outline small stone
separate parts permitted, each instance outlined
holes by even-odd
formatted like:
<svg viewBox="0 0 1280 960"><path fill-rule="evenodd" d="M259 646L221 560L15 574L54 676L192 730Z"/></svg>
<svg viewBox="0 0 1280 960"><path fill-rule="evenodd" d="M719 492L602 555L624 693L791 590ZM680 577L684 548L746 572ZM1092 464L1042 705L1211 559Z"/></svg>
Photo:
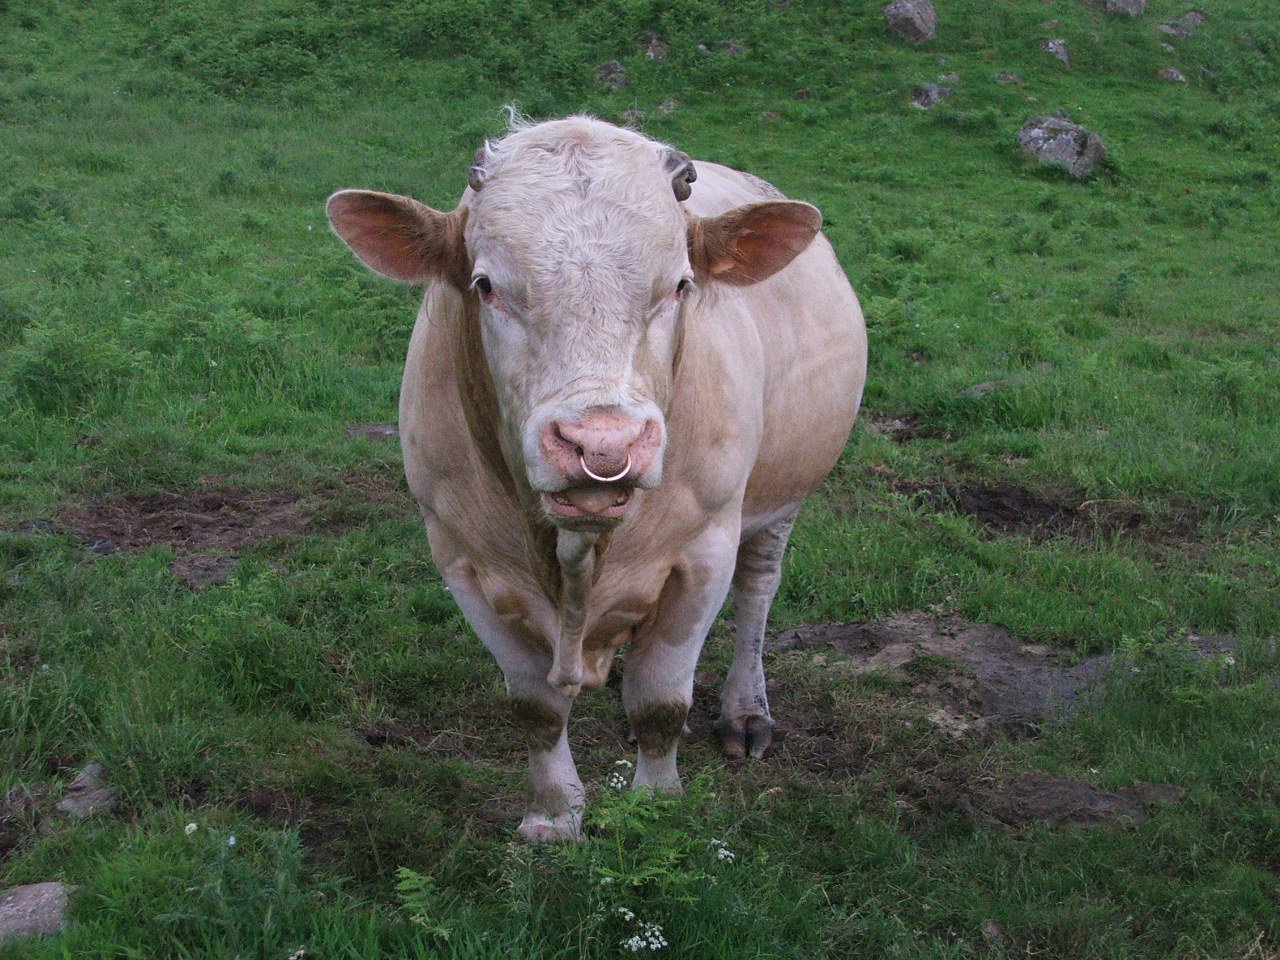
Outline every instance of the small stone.
<svg viewBox="0 0 1280 960"><path fill-rule="evenodd" d="M890 30L913 45L917 45L933 39L936 35L937 19L936 12L929 0L894 0L882 9Z"/></svg>
<svg viewBox="0 0 1280 960"><path fill-rule="evenodd" d="M700 43L696 46L697 52L701 54L707 55L710 51L706 44Z"/></svg>
<svg viewBox="0 0 1280 960"><path fill-rule="evenodd" d="M779 120L781 115L777 111L769 110L764 110L761 114L761 118L769 120Z"/></svg>
<svg viewBox="0 0 1280 960"><path fill-rule="evenodd" d="M617 60L610 60L595 66L594 73L597 82L615 91L624 86L626 82L623 65Z"/></svg>
<svg viewBox="0 0 1280 960"><path fill-rule="evenodd" d="M667 46L655 32L649 31L640 38L640 43L645 52L645 56L651 60L661 60L666 58L668 50Z"/></svg>
<svg viewBox="0 0 1280 960"><path fill-rule="evenodd" d="M1005 85L1022 85L1024 81L1019 74L1011 72L999 72L993 75L996 82Z"/></svg>
<svg viewBox="0 0 1280 960"><path fill-rule="evenodd" d="M959 83L961 79L959 74L953 72L941 76L939 78L943 83L950 84L955 84Z"/></svg>
<svg viewBox="0 0 1280 960"><path fill-rule="evenodd" d="M660 114L667 115L669 114L679 106L679 102L674 99L666 99L659 104L657 109Z"/></svg>
<svg viewBox="0 0 1280 960"><path fill-rule="evenodd" d="M1170 82L1186 83L1186 77L1175 67L1169 66L1160 70L1158 75L1160 79Z"/></svg>
<svg viewBox="0 0 1280 960"><path fill-rule="evenodd" d="M67 788L62 799L56 805L57 809L77 819L85 819L95 814L108 812L115 804L116 796L115 791L104 783L105 769L102 764L95 761L86 765Z"/></svg>
<svg viewBox="0 0 1280 960"><path fill-rule="evenodd" d="M743 54L747 49L735 40L726 40L721 42L721 49L726 53L732 56L738 56Z"/></svg>
<svg viewBox="0 0 1280 960"><path fill-rule="evenodd" d="M1169 43L1165 42L1161 42L1160 46L1167 52L1172 53L1176 53L1176 47Z"/></svg>
<svg viewBox="0 0 1280 960"><path fill-rule="evenodd" d="M1182 23L1193 30L1203 24L1207 18L1201 11L1193 10L1185 14L1181 19Z"/></svg>
<svg viewBox="0 0 1280 960"><path fill-rule="evenodd" d="M622 112L622 117L626 125L632 127L639 125L645 118L645 111L637 109L629 109Z"/></svg>
<svg viewBox="0 0 1280 960"><path fill-rule="evenodd" d="M919 109L930 109L945 99L953 96L954 90L949 87L931 83L924 83L916 86L913 92L911 103Z"/></svg>
<svg viewBox="0 0 1280 960"><path fill-rule="evenodd" d="M45 882L15 887L0 894L0 944L33 935L51 935L60 932L66 925L69 887L57 882Z"/></svg>
<svg viewBox="0 0 1280 960"><path fill-rule="evenodd" d="M1070 57L1068 48L1065 40L1058 38L1044 40L1041 44L1041 49L1049 53L1057 59L1065 66L1070 67Z"/></svg>
<svg viewBox="0 0 1280 960"><path fill-rule="evenodd" d="M1031 119L1024 124L1018 134L1018 140L1024 151L1047 164L1062 166L1074 177L1083 178L1091 175L1099 162L1107 155L1105 145L1098 135L1084 127L1063 118L1046 116Z"/></svg>
<svg viewBox="0 0 1280 960"><path fill-rule="evenodd" d="M1177 21L1171 21L1167 22L1163 22L1157 25L1157 30L1172 36L1179 38L1186 38L1192 36L1192 30Z"/></svg>

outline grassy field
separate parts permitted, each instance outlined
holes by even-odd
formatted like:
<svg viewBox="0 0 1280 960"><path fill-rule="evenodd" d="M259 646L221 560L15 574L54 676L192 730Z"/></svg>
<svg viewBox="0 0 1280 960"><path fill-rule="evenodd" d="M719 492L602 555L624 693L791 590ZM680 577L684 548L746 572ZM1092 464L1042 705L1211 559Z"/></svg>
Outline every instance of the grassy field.
<svg viewBox="0 0 1280 960"><path fill-rule="evenodd" d="M248 3L0 0L0 793L50 790L36 813L0 817L0 888L55 878L77 885L68 932L0 947L8 958L628 957L643 922L661 925L664 957L1274 958L1280 947L1280 466L1280 23L1269 0L1215 0L1194 36L1175 39L1154 27L1188 8L1155 0L1142 18L1109 17L1075 0L939 0L939 39L914 49L885 31L879 3L622 0L582 5L484 0ZM632 755L616 690L583 696L569 731L592 801L587 844L547 850L512 843L522 803L524 752L506 724L499 673L442 590L404 484L395 440L348 436L348 426L392 421L416 293L362 271L324 224L323 198L346 185L396 191L451 209L479 141L503 130L502 103L540 117L581 111L639 126L695 156L748 169L815 205L868 314L871 363L864 415L832 479L801 516L773 624L919 622L993 624L1064 659L1116 654L1099 692L1074 718L1021 731L983 724L958 733L937 722L938 692L963 690L973 671L944 656L862 673L839 645L801 642L766 655L781 738L774 758L744 765L720 759L707 732L730 643L708 642L682 765L688 796L645 800L608 787L616 763ZM983 791L1036 770L1117 791L1142 781L1186 791L1136 823L1006 823L984 811ZM1027 118L1059 109L1103 136L1110 154L1096 177L1078 182L1021 155L1014 135ZM87 760L100 760L120 798L110 812L74 822L50 804ZM913 85L955 73L955 96L928 112L908 105ZM592 69L616 57L628 82L610 91ZM1038 48L1048 36L1068 41L1070 70ZM665 58L645 57L647 31L666 42ZM1157 79L1172 64L1188 83Z"/></svg>

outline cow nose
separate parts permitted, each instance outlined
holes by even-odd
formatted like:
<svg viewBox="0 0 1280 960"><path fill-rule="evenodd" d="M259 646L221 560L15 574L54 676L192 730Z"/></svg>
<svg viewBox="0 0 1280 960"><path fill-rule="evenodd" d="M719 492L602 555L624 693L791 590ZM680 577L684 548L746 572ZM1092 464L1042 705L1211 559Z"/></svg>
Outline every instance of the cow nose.
<svg viewBox="0 0 1280 960"><path fill-rule="evenodd" d="M652 459L657 425L653 420L639 420L614 410L600 410L576 419L553 420L547 424L543 434L543 451L552 465L567 479L613 482L634 481L644 473Z"/></svg>

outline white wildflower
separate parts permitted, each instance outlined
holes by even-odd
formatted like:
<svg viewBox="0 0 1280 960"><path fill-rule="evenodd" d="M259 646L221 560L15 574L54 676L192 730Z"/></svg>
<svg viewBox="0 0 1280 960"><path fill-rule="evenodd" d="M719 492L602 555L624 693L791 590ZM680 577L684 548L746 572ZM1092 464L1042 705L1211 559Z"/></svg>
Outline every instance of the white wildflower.
<svg viewBox="0 0 1280 960"><path fill-rule="evenodd" d="M730 850L725 842L719 839L712 839L709 844L715 852L717 860L732 864L736 861L736 854Z"/></svg>
<svg viewBox="0 0 1280 960"><path fill-rule="evenodd" d="M1236 666L1236 660L1231 654L1227 654L1223 659L1223 664L1228 668Z"/></svg>
<svg viewBox="0 0 1280 960"><path fill-rule="evenodd" d="M624 907L619 906L616 911L626 921L631 922L635 920L635 916L634 912Z"/></svg>
<svg viewBox="0 0 1280 960"><path fill-rule="evenodd" d="M621 759L615 762L615 767L626 769L630 769L633 767L633 763L625 759Z"/></svg>
<svg viewBox="0 0 1280 960"><path fill-rule="evenodd" d="M226 845L230 848L235 847L237 843L237 839L234 834L227 837Z"/></svg>
<svg viewBox="0 0 1280 960"><path fill-rule="evenodd" d="M609 788L620 791L625 789L627 785L627 779L625 775L620 772L615 771L609 775L605 783Z"/></svg>
<svg viewBox="0 0 1280 960"><path fill-rule="evenodd" d="M194 822L190 822L185 826L184 831L187 836L190 836L195 833L199 826Z"/></svg>
<svg viewBox="0 0 1280 960"><path fill-rule="evenodd" d="M615 882L613 877L609 876L606 876L601 878L599 882L601 886L610 885Z"/></svg>
<svg viewBox="0 0 1280 960"><path fill-rule="evenodd" d="M290 954L288 960L302 960L306 955L306 951L304 947L300 947Z"/></svg>

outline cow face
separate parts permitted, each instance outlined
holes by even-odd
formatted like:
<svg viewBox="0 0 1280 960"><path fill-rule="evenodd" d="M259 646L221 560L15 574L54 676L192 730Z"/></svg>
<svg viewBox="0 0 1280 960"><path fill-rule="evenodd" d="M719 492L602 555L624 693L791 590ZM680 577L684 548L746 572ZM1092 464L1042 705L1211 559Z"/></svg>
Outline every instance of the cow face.
<svg viewBox="0 0 1280 960"><path fill-rule="evenodd" d="M463 202L453 213L440 213L407 198L361 191L341 191L329 199L329 216L335 230L365 263L382 273L405 281L442 280L459 290L468 319L474 316L496 396L503 458L550 522L567 529L598 530L616 524L629 512L636 490L660 485L667 438L665 415L673 390L682 323L696 316L702 288L711 283L751 283L775 273L806 247L821 221L813 207L784 200L753 204L708 220L687 215L681 205L695 176L688 158L633 133L597 121L573 118L515 132L479 152Z"/></svg>

